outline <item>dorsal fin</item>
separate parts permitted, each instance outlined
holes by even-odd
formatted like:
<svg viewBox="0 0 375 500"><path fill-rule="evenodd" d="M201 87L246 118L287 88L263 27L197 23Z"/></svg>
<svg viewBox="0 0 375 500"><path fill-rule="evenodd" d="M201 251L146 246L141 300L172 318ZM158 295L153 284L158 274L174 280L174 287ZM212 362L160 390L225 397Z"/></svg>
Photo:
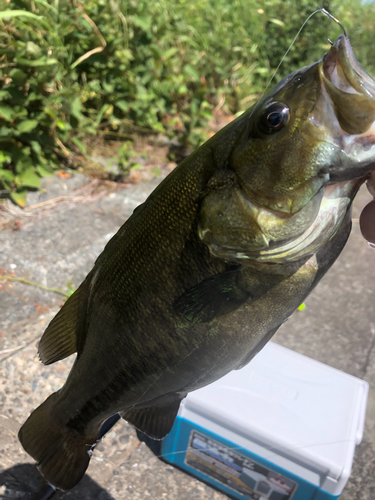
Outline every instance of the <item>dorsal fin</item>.
<svg viewBox="0 0 375 500"><path fill-rule="evenodd" d="M134 427L153 439L163 439L171 430L174 422L182 399L178 399L167 405L159 407L134 408L129 410L122 414L122 418L134 426Z"/></svg>
<svg viewBox="0 0 375 500"><path fill-rule="evenodd" d="M40 360L46 365L54 363L56 361L63 359L77 351L77 334L85 334L80 324L80 318L85 316L87 297L87 278L66 302L57 314L52 320L45 331L39 343L38 352Z"/></svg>

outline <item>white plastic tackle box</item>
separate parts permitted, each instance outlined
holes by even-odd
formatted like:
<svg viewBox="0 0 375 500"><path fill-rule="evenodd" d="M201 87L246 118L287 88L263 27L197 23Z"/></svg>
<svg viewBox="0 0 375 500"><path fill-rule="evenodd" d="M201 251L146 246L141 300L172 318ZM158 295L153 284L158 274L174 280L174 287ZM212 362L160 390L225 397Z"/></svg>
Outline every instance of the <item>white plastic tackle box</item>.
<svg viewBox="0 0 375 500"><path fill-rule="evenodd" d="M213 384L192 393L183 401L171 432L161 443L161 452L164 459L213 485L228 495L238 499L275 500L329 500L339 498L350 475L355 448L362 440L368 391L368 383L270 342L247 366L238 371L233 371Z"/></svg>

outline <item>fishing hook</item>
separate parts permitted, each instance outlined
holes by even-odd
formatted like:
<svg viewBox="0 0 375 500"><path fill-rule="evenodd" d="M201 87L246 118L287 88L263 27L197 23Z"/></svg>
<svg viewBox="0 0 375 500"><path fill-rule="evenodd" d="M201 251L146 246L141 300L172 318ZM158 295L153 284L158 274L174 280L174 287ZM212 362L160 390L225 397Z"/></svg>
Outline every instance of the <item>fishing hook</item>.
<svg viewBox="0 0 375 500"><path fill-rule="evenodd" d="M340 26L343 31L345 37L347 37L347 34L345 29L341 22L331 14L324 8L323 7L319 7L319 10L325 15L329 18L333 20Z"/></svg>

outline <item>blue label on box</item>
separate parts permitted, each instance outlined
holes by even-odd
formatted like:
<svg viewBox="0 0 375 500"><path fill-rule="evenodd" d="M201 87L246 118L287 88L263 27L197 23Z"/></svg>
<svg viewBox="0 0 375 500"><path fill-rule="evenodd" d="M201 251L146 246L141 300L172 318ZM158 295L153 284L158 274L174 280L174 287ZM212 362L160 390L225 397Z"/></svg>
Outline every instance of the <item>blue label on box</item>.
<svg viewBox="0 0 375 500"><path fill-rule="evenodd" d="M190 434L188 449L184 461L186 465L210 477L250 499L257 500L290 500L297 489L297 483L266 467L211 438L193 429Z"/></svg>
<svg viewBox="0 0 375 500"><path fill-rule="evenodd" d="M337 500L339 496L333 495L297 475L292 471L285 469L246 448L241 447L208 429L181 417L177 416L176 420L171 432L164 439L161 446L163 459L187 471L214 486L228 495L243 500L249 499L256 500L291 500L327 500Z"/></svg>

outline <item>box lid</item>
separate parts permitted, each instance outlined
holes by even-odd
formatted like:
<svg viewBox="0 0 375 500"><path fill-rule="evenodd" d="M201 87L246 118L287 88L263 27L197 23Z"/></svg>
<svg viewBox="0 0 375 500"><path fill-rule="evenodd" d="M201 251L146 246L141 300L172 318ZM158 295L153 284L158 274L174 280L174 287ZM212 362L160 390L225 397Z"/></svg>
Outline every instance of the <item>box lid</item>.
<svg viewBox="0 0 375 500"><path fill-rule="evenodd" d="M188 410L190 419L194 418L194 413L202 416L239 435L264 446L269 450L268 460L272 460L272 454L281 455L303 466L335 481L349 477L355 446L361 442L362 438L368 390L368 383L273 343L269 342L259 354L245 367L238 371L233 371L212 384L189 394L181 406L180 415L183 416L184 409Z"/></svg>

